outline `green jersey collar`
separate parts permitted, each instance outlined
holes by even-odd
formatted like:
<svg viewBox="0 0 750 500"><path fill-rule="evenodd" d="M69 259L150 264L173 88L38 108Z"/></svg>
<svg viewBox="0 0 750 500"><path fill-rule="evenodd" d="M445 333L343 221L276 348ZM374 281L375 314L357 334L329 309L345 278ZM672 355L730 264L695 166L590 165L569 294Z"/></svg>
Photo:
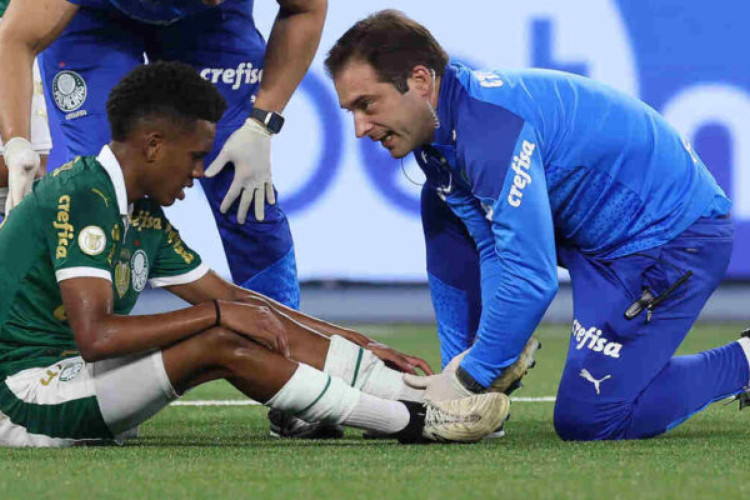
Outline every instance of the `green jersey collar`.
<svg viewBox="0 0 750 500"><path fill-rule="evenodd" d="M128 206L126 188L122 171L118 161L108 145L104 145L96 159L103 167L109 176L114 188L118 204L119 212L121 216L128 216L132 210L132 206Z"/></svg>

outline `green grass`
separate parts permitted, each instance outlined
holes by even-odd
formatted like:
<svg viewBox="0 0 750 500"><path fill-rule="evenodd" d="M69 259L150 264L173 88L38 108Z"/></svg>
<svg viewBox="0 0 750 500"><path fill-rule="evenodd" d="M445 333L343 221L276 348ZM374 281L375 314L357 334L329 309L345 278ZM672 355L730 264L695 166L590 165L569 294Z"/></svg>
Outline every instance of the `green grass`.
<svg viewBox="0 0 750 500"><path fill-rule="evenodd" d="M398 446L393 442L363 441L358 432L348 432L344 439L332 442L280 441L269 438L264 407L169 407L142 427L142 436L123 447L96 447L50 450L0 450L0 499L60 498L321 498L325 499L382 498L403 499L524 498L740 498L750 496L750 482L745 480L750 458L749 412L738 413L736 406L715 405L664 436L646 441L584 443L564 443L556 437L552 424L553 403L515 403L505 439L470 445ZM565 326L544 326L538 333L544 343L536 367L525 380L525 387L516 396L554 396L565 357L569 332ZM362 327L364 331L403 350L421 355L437 366L438 352L434 333L428 327L394 326L390 327ZM741 325L697 325L679 352L695 352L735 340ZM242 396L226 383L213 383L191 392L185 399L238 399Z"/></svg>

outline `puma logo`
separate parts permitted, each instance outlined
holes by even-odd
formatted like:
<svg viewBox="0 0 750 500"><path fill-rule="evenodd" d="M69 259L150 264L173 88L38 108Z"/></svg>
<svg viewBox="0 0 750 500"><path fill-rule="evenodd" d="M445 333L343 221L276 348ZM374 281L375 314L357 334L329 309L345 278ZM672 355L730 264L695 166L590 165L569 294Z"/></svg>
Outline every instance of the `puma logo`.
<svg viewBox="0 0 750 500"><path fill-rule="evenodd" d="M612 377L608 375L603 378L598 380L594 378L588 370L584 368L580 372L580 376L594 384L597 395L601 394L600 393L600 383Z"/></svg>

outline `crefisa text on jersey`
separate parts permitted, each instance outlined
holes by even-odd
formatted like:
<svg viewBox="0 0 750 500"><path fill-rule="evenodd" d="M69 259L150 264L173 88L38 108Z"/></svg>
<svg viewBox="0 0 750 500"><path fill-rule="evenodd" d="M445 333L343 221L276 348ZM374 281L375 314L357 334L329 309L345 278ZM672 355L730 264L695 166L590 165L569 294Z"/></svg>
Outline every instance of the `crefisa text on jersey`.
<svg viewBox="0 0 750 500"><path fill-rule="evenodd" d="M232 90L237 90L242 84L251 85L258 83L262 78L263 69L254 67L252 62L242 62L235 68L205 68L200 71L200 76L208 81L215 84L220 83L231 85Z"/></svg>
<svg viewBox="0 0 750 500"><path fill-rule="evenodd" d="M52 224L54 228L58 231L57 235L58 243L56 250L56 259L63 259L67 257L67 250L70 242L74 235L74 226L69 222L70 214L70 205L71 199L69 195L62 195L58 200L56 219Z"/></svg>
<svg viewBox="0 0 750 500"><path fill-rule="evenodd" d="M531 156L533 155L536 145L524 139L519 156L514 157L511 167L515 174L511 185L510 192L507 199L509 204L514 207L518 207L521 205L523 196L523 189L532 182L529 172L531 161Z"/></svg>

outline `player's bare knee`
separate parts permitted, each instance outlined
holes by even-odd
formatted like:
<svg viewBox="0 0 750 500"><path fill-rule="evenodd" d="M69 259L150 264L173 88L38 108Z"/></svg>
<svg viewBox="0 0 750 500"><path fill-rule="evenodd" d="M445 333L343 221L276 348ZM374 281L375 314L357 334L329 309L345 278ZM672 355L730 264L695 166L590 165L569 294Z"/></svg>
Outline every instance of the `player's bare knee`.
<svg viewBox="0 0 750 500"><path fill-rule="evenodd" d="M218 359L221 364L227 367L231 367L235 362L239 361L247 363L257 356L261 356L269 352L266 348L231 330L221 327L215 327L208 330L203 333L209 344L207 347Z"/></svg>
<svg viewBox="0 0 750 500"><path fill-rule="evenodd" d="M246 345L253 343L241 335L229 329L222 327L213 327L203 332L200 336L205 344L206 352L211 352L215 355L221 358L225 358L232 355L233 351Z"/></svg>

